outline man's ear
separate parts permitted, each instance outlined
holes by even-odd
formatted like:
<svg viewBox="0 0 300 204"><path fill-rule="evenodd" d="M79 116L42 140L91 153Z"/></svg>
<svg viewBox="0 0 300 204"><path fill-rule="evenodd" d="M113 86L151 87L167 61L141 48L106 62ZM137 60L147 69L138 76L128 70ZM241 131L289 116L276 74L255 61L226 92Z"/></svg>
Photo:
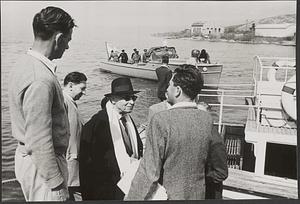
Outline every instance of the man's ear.
<svg viewBox="0 0 300 204"><path fill-rule="evenodd" d="M71 88L73 87L73 82L68 82L68 87Z"/></svg>
<svg viewBox="0 0 300 204"><path fill-rule="evenodd" d="M180 86L176 86L176 91L175 95L177 98L181 95L182 91L181 87Z"/></svg>
<svg viewBox="0 0 300 204"><path fill-rule="evenodd" d="M61 32L57 32L55 35L55 40L57 43L59 39L63 34Z"/></svg>

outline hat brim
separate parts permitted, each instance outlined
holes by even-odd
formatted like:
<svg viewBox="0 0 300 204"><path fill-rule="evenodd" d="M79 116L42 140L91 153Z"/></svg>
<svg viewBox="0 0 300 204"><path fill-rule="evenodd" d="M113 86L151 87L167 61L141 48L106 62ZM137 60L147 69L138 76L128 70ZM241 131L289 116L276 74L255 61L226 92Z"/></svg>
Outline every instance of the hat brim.
<svg viewBox="0 0 300 204"><path fill-rule="evenodd" d="M139 91L119 91L121 92L110 93L103 95L106 96L114 96L125 95L129 95L141 92Z"/></svg>

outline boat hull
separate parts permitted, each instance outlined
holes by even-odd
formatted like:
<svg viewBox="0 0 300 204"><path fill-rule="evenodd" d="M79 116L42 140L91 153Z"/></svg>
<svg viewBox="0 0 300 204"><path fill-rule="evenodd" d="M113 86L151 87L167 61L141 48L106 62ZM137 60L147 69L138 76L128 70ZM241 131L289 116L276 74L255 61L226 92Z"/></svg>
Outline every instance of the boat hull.
<svg viewBox="0 0 300 204"><path fill-rule="evenodd" d="M159 67L162 64L154 62L149 63L129 64L110 61L104 60L99 62L101 63L100 68L103 71L109 72L121 75L152 80L157 80L157 75L156 77L155 69ZM207 87L218 87L219 82L221 75L223 66L219 64L204 64L199 66L198 66L203 76L204 81L204 85ZM171 70L173 70L183 63L170 63L169 65Z"/></svg>

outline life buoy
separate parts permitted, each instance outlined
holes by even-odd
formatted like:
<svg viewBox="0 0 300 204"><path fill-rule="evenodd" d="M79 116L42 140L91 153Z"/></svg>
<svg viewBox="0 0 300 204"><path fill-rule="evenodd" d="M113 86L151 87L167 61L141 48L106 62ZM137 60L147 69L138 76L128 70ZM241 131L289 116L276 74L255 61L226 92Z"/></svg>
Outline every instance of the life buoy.
<svg viewBox="0 0 300 204"><path fill-rule="evenodd" d="M284 85L282 89L281 96L281 100L284 110L292 119L297 120L296 100L296 75L295 75L289 79Z"/></svg>

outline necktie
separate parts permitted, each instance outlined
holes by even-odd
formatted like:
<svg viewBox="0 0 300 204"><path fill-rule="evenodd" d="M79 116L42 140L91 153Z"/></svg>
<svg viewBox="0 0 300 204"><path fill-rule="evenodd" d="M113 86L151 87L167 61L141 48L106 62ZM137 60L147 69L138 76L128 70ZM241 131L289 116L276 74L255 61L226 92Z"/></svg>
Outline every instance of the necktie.
<svg viewBox="0 0 300 204"><path fill-rule="evenodd" d="M125 117L121 117L120 120L122 124L122 125L120 124L121 129L122 131L122 135L126 150L126 151L130 157L133 153L132 147L129 134L128 129L126 124L126 120Z"/></svg>

